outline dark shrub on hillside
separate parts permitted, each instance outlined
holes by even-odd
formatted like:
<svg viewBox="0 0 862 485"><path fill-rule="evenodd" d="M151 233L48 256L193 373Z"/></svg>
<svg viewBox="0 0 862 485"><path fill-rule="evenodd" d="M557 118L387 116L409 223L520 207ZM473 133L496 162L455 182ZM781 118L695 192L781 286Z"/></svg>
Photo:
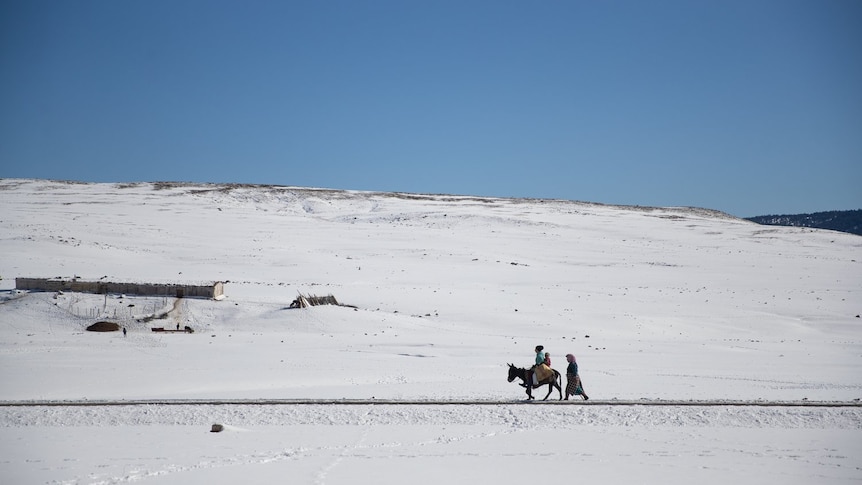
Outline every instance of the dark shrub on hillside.
<svg viewBox="0 0 862 485"><path fill-rule="evenodd" d="M93 324L86 328L87 331L100 332L104 332L119 331L120 327L118 323L104 321L100 321Z"/></svg>

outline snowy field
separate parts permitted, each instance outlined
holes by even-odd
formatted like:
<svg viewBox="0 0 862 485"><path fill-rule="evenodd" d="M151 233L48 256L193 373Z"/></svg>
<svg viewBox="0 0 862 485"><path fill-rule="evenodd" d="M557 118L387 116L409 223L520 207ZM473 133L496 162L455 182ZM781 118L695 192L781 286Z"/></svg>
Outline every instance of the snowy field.
<svg viewBox="0 0 862 485"><path fill-rule="evenodd" d="M862 237L821 230L761 226L714 211L683 208L616 207L578 202L353 192L277 187L176 184L88 184L6 179L0 185L0 483L144 483L151 484L260 483L355 484L522 483L526 481L683 484L770 483L861 483L862 477ZM180 283L225 281L225 300L14 291L16 277L77 277L87 280ZM508 365L529 366L538 343L551 353L555 369L565 372L565 353L575 353L590 401L527 402L523 387L506 381ZM331 295L350 307L288 308L298 294ZM120 323L128 332L93 333L84 329L100 319ZM151 327L192 326L194 333L158 334Z"/></svg>

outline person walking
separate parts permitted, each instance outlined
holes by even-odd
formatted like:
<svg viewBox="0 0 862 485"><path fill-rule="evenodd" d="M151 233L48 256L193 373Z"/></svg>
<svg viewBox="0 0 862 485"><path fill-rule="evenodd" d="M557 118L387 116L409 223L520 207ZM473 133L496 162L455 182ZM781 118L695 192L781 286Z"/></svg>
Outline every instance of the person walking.
<svg viewBox="0 0 862 485"><path fill-rule="evenodd" d="M574 354L567 354L566 358L569 363L566 371L567 379L567 385L565 393L565 400L568 400L570 395L582 395L584 400L590 399L584 391L578 370L578 366Z"/></svg>

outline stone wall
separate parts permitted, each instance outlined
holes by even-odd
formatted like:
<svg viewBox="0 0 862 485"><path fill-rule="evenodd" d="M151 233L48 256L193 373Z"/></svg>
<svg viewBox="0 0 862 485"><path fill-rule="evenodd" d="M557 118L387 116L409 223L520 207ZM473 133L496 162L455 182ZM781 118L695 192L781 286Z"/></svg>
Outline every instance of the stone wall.
<svg viewBox="0 0 862 485"><path fill-rule="evenodd" d="M103 281L88 281L75 278L70 280L53 278L16 278L16 289L34 291L59 291L104 294L108 293L147 296L159 296L182 297L206 298L221 299L224 295L223 282L215 282L204 285L178 284L130 283L122 283Z"/></svg>

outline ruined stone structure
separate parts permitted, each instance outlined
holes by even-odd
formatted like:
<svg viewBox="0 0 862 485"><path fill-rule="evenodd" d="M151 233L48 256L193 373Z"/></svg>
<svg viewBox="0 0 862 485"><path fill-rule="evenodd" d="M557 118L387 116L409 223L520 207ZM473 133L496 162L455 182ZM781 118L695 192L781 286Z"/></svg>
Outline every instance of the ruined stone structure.
<svg viewBox="0 0 862 485"><path fill-rule="evenodd" d="M55 278L16 278L16 289L34 291L59 291L104 294L121 294L145 296L165 296L181 298L186 297L220 299L224 297L224 283L220 281L202 285L184 284L130 283L109 282L104 280L92 281L83 280L76 278L69 279Z"/></svg>

